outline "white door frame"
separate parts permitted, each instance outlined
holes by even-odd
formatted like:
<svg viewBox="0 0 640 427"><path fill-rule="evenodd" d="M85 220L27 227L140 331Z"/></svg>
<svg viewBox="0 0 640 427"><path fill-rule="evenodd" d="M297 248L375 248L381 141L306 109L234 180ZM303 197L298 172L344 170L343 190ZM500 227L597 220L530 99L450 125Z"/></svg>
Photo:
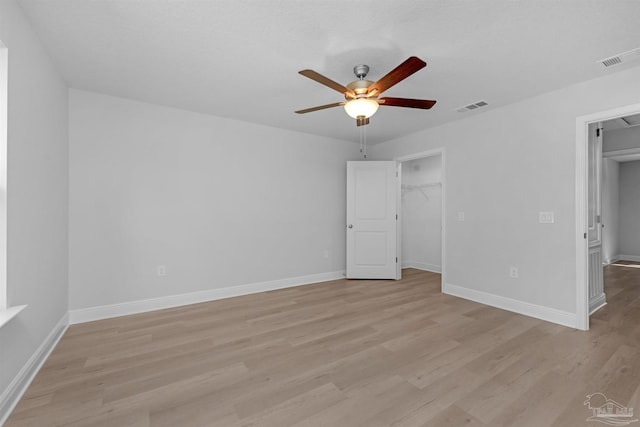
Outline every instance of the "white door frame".
<svg viewBox="0 0 640 427"><path fill-rule="evenodd" d="M640 103L630 105L582 116L576 117L576 171L575 190L576 238L576 328L583 330L589 330L588 272L588 240L583 236L587 232L588 188L588 158L587 154L588 138L588 128L589 124L613 119L624 116L640 113Z"/></svg>
<svg viewBox="0 0 640 427"><path fill-rule="evenodd" d="M441 219L441 290L445 283L446 271L446 221L445 208L446 192L445 179L446 175L445 170L445 148L443 147L438 148L413 154L409 155L395 157L394 160L400 163L400 168L402 162L440 155L441 157L441 208L442 210ZM399 208L400 216L400 224L402 220L402 210ZM399 262L403 262L401 258Z"/></svg>

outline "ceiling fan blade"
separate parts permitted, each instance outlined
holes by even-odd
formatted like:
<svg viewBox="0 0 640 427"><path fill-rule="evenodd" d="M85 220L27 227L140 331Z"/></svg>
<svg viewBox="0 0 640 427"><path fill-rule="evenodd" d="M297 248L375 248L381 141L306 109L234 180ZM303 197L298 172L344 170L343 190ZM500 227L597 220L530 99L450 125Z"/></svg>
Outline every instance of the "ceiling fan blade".
<svg viewBox="0 0 640 427"><path fill-rule="evenodd" d="M299 114L303 114L315 111L331 108L338 106L344 105L344 102L338 102L336 103L328 104L320 106L313 107L301 110L295 111L295 113Z"/></svg>
<svg viewBox="0 0 640 427"><path fill-rule="evenodd" d="M436 104L436 100L428 100L412 99L402 98L385 97L377 100L381 106L389 106L404 107L422 109L430 109Z"/></svg>
<svg viewBox="0 0 640 427"><path fill-rule="evenodd" d="M426 66L426 62L414 56L412 56L379 80L368 87L368 95L378 96L383 92L418 71Z"/></svg>
<svg viewBox="0 0 640 427"><path fill-rule="evenodd" d="M350 89L310 69L306 69L298 72L300 74L332 89L350 98L355 98L356 94Z"/></svg>

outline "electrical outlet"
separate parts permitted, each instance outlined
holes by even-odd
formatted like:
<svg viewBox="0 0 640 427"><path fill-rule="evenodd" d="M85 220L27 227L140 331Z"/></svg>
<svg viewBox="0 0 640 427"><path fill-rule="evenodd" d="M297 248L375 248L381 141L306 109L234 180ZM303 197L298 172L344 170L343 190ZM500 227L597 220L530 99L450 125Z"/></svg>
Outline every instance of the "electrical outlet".
<svg viewBox="0 0 640 427"><path fill-rule="evenodd" d="M513 278L518 278L519 276L519 272L518 267L514 266L513 266L511 267L510 268L510 277Z"/></svg>
<svg viewBox="0 0 640 427"><path fill-rule="evenodd" d="M157 276L166 276L166 266L164 265L158 265L157 268Z"/></svg>
<svg viewBox="0 0 640 427"><path fill-rule="evenodd" d="M460 211L459 213L458 211L458 221L462 221L461 222L465 221L465 212Z"/></svg>
<svg viewBox="0 0 640 427"><path fill-rule="evenodd" d="M323 257L324 259L328 259L330 255L330 251L327 249L326 248L323 252Z"/></svg>

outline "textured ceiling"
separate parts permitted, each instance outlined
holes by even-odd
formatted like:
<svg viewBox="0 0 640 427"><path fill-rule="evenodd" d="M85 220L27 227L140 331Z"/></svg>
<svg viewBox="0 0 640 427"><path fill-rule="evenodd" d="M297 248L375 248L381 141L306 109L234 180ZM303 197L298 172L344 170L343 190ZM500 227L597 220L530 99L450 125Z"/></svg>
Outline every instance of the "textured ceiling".
<svg viewBox="0 0 640 427"><path fill-rule="evenodd" d="M484 111L534 95L621 70L640 63L623 64L607 69L594 61L640 46L640 1L612 0L517 1L513 0L441 0L368 1L306 0L18 0L70 87L356 142L360 136L354 122L341 107L297 116L294 110L343 100L340 94L297 74L300 69L311 68L344 85L353 80L352 67L363 62L371 67L368 78L375 81L411 55L420 56L429 66L385 92L385 96L437 99L437 106L426 111L383 106L366 128L369 143L377 143L481 112L456 113L455 108L481 100L489 102Z"/></svg>

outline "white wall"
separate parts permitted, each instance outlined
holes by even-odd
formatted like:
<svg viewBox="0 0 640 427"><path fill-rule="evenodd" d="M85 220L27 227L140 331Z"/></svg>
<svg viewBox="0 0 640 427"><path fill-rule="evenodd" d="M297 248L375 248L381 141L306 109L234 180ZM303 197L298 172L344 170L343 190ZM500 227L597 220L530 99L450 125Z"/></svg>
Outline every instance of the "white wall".
<svg viewBox="0 0 640 427"><path fill-rule="evenodd" d="M603 152L622 150L640 147L640 126L633 127L606 131L603 134Z"/></svg>
<svg viewBox="0 0 640 427"><path fill-rule="evenodd" d="M0 38L9 49L8 152L8 305L29 305L26 309L0 329L0 424L17 389L23 385L19 374L23 368L29 368L27 362L57 329L67 312L68 159L68 107L67 89L14 0L2 0L0 4Z"/></svg>
<svg viewBox="0 0 640 427"><path fill-rule="evenodd" d="M314 136L75 90L70 90L70 309L78 309L345 270L345 211L346 161L359 158L357 144ZM157 277L157 265L166 265L166 277ZM329 250L329 258L324 258L324 249Z"/></svg>
<svg viewBox="0 0 640 427"><path fill-rule="evenodd" d="M456 286L463 293L482 297L486 301L500 301L503 306L512 305L553 318L575 321L576 304L575 153L575 139L576 117L636 103L640 97L640 68L636 67L552 92L514 104L470 116L441 126L374 146L371 150L372 158L384 159L405 156L442 146L446 147L446 255L445 277L448 284ZM555 211L555 224L538 224L539 211ZM519 267L519 279L509 278L510 265ZM456 214L465 211L465 222L459 222Z"/></svg>
<svg viewBox="0 0 640 427"><path fill-rule="evenodd" d="M409 186L402 189L401 207L402 223L402 268L411 267L437 272L441 271L441 227L442 205L442 190L440 185L431 186L419 189L411 187L412 185L431 184L441 183L441 155L437 155L408 161L402 163L402 184Z"/></svg>
<svg viewBox="0 0 640 427"><path fill-rule="evenodd" d="M603 262L608 264L617 260L619 253L619 183L620 175L618 162L610 159L603 158L602 201L602 222L604 226L602 230Z"/></svg>
<svg viewBox="0 0 640 427"><path fill-rule="evenodd" d="M619 252L622 259L633 260L640 261L640 161L634 161L620 163L620 207L619 216L620 220L619 229L620 234L619 241Z"/></svg>

